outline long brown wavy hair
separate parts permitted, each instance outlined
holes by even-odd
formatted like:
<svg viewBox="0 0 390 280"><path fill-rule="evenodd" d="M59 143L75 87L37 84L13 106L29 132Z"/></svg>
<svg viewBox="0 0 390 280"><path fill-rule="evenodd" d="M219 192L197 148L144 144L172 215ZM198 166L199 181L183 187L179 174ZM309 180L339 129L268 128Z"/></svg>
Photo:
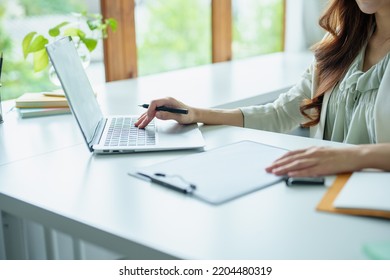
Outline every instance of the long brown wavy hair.
<svg viewBox="0 0 390 280"><path fill-rule="evenodd" d="M319 21L320 26L326 30L328 34L323 40L312 47L316 60L316 65L318 76L317 84L318 88L313 98L305 100L300 108L301 113L310 120L302 125L308 127L313 126L319 123L324 93L336 85L345 74L351 64L362 48L368 41L375 24L375 17L361 12L355 0L332 0Z"/></svg>

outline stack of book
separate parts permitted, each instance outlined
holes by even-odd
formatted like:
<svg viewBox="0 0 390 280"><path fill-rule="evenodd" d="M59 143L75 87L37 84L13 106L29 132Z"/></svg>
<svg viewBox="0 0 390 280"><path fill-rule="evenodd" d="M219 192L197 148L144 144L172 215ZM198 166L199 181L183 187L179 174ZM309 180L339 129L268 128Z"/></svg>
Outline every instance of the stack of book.
<svg viewBox="0 0 390 280"><path fill-rule="evenodd" d="M67 100L62 91L56 91L52 92L30 93L24 94L15 100L15 105L21 117L24 118L43 116L53 115L64 114L70 113L70 109Z"/></svg>

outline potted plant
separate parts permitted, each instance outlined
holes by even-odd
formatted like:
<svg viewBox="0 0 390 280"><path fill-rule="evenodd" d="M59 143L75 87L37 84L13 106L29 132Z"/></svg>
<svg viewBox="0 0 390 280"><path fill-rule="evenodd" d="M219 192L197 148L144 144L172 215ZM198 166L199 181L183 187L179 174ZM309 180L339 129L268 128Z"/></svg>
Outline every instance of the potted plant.
<svg viewBox="0 0 390 280"><path fill-rule="evenodd" d="M99 39L106 38L108 33L107 34L109 28L113 31L115 31L117 27L117 21L112 18L103 19L102 14L92 14L84 12L82 13L73 14L78 20L74 22L67 22L69 21L62 22L48 30L48 37L34 31L26 34L22 42L22 47L25 60L31 53L33 57L33 66L35 73L46 69L49 64L49 59L45 47L49 42L51 40L55 40L60 37L68 36L72 36L81 57L83 61L89 63L89 53L93 51L96 47ZM88 29L87 33L82 30L81 23L85 22Z"/></svg>

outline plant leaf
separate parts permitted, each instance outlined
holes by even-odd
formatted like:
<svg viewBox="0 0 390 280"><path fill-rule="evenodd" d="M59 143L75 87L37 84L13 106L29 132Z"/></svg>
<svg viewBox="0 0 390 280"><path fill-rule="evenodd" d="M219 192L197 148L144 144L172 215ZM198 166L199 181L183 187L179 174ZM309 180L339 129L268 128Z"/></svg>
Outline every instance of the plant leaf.
<svg viewBox="0 0 390 280"><path fill-rule="evenodd" d="M24 58L25 60L26 58L29 53L29 48L32 40L36 33L37 32L29 32L24 38L22 44L22 46Z"/></svg>
<svg viewBox="0 0 390 280"><path fill-rule="evenodd" d="M101 21L96 19L90 19L86 21L88 26L91 31L98 29L101 25Z"/></svg>
<svg viewBox="0 0 390 280"><path fill-rule="evenodd" d="M85 38L86 36L86 35L81 29L77 28L69 28L65 30L64 33L65 36L71 36L80 37L80 39Z"/></svg>
<svg viewBox="0 0 390 280"><path fill-rule="evenodd" d="M59 35L60 35L60 28L62 28L64 26L69 24L70 23L65 21L50 29L49 32L48 32L50 36L55 37Z"/></svg>
<svg viewBox="0 0 390 280"><path fill-rule="evenodd" d="M43 70L48 66L49 62L48 53L47 55L46 49L42 49L33 53L33 60L34 70L35 72L39 72Z"/></svg>
<svg viewBox="0 0 390 280"><path fill-rule="evenodd" d="M46 44L48 44L49 41L43 36L41 35L39 35L34 38L29 46L28 50L28 53L33 53L41 50L45 48Z"/></svg>
<svg viewBox="0 0 390 280"><path fill-rule="evenodd" d="M97 40L89 38L80 38L81 40L85 45L89 51L90 52L91 52L96 48L97 44Z"/></svg>
<svg viewBox="0 0 390 280"><path fill-rule="evenodd" d="M117 30L117 26L118 26L117 20L114 19L114 18L110 18L106 20L106 23L111 27L112 31L116 32L115 31Z"/></svg>

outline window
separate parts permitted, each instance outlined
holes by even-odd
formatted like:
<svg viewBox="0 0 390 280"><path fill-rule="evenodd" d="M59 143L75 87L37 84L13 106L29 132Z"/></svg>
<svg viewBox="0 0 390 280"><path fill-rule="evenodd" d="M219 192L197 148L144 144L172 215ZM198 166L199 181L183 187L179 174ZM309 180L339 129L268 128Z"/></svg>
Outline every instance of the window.
<svg viewBox="0 0 390 280"><path fill-rule="evenodd" d="M211 12L211 0L194 0L190 1L176 0L137 0L135 8L135 22L138 58L138 71L139 75L144 75L153 73L211 63L211 32L210 28Z"/></svg>
<svg viewBox="0 0 390 280"><path fill-rule="evenodd" d="M283 6L284 4L283 0L233 0L233 43L233 59L238 59L263 54L275 52L279 52L283 50L284 10Z"/></svg>
<svg viewBox="0 0 390 280"><path fill-rule="evenodd" d="M211 63L211 0L196 0L192 1L172 0L159 1L155 0L136 0L135 22L138 57L138 75L143 75L175 69ZM283 0L232 0L232 16L233 39L231 43L233 48L233 59L238 59L268 53L283 51Z"/></svg>
<svg viewBox="0 0 390 280"><path fill-rule="evenodd" d="M48 78L47 72L34 73L31 62L25 61L22 55L21 41L29 31L47 32L47 28L69 19L70 12L88 11L94 13L100 12L100 2L105 4L102 12L111 17L119 19L119 29L125 25L133 25L135 35L134 39L126 37L130 32L127 26L125 32L111 33L116 36L111 45L111 52L106 52L106 69L108 73L113 69L121 74L114 73L112 80L140 75L144 75L205 64L212 63L213 30L212 26L212 4L222 4L225 13L231 13L232 17L225 15L217 28L224 28L223 33L222 48L228 44L220 61L233 58L238 59L283 50L284 14L284 0L230 0L194 0L190 1L178 0L66 0L1 0L0 5L0 51L4 52L4 58L2 99L13 99L26 92L50 90L55 88ZM97 49L92 54L92 61L87 70L92 83L104 83L103 45L100 41ZM136 37L136 59L128 59L134 56L118 51L118 45L128 45L130 41L134 43ZM136 4L133 14L123 12L124 2L129 7L132 1ZM129 60L136 62L132 64L135 75L129 75ZM129 21L129 17L135 16L135 26ZM224 21L229 20L230 24L224 26ZM128 57L125 65L123 57Z"/></svg>

